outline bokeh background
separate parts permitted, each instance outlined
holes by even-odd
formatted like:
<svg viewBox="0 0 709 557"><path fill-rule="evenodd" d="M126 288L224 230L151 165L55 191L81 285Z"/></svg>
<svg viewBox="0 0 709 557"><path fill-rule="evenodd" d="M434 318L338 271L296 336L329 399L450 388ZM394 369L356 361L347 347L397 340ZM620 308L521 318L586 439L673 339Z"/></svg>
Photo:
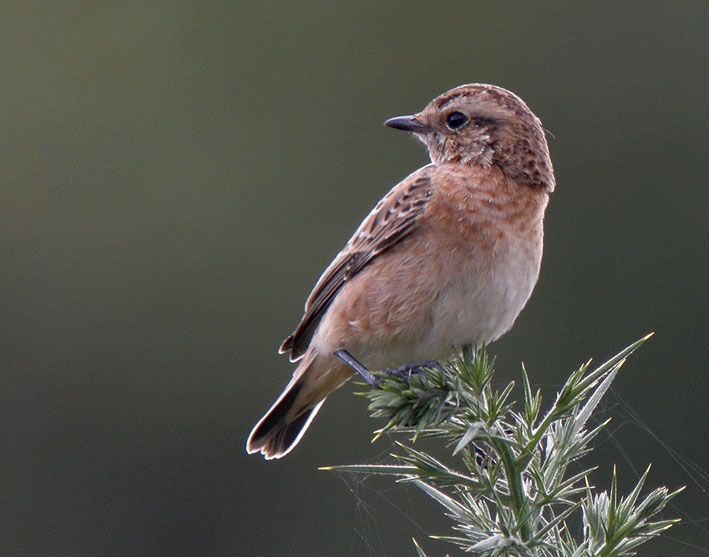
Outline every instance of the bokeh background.
<svg viewBox="0 0 709 557"><path fill-rule="evenodd" d="M707 397L707 123L709 5L705 2L537 2L204 2L16 2L5 5L0 23L1 110L0 203L0 553L9 555L413 555L412 536L433 556L457 550L426 536L450 532L440 507L411 488L317 471L319 465L383 461L391 449L390 438L369 444L375 426L353 385L334 394L297 450L284 460L269 463L243 452L246 435L287 381L293 368L275 350L299 320L305 298L318 276L376 201L395 183L427 160L417 142L380 124L388 117L418 111L432 97L463 82L492 82L523 96L548 129L558 185L547 214L545 258L537 290L513 330L493 346L501 379L518 377L521 360L549 398L568 372L590 356L599 361L652 330L657 334L622 369L600 417L614 418L608 433L598 440L596 484L607 485L615 463L627 492L648 463L654 463L648 485L688 486L664 517L683 517L683 523L641 549L641 555L700 555L709 553Z"/></svg>

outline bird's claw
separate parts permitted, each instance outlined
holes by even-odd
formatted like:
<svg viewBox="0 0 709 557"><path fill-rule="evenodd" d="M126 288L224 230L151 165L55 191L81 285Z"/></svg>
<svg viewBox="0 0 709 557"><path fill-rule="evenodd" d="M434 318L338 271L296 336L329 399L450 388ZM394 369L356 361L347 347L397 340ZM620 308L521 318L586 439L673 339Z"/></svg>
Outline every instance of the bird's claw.
<svg viewBox="0 0 709 557"><path fill-rule="evenodd" d="M405 380L408 382L412 374L419 374L426 375L426 368L435 368L442 371L439 363L432 360L424 360L426 361L411 362L394 369L389 369L385 370L385 373Z"/></svg>
<svg viewBox="0 0 709 557"><path fill-rule="evenodd" d="M425 374L427 368L435 368L442 372L442 368L438 362L431 360L424 360L426 361L411 362L394 369L390 368L385 370L386 374L399 378L408 382L413 374ZM368 385L376 388L380 386L382 378L375 376L346 350L342 349L337 349L333 354L345 363L354 371L359 374Z"/></svg>

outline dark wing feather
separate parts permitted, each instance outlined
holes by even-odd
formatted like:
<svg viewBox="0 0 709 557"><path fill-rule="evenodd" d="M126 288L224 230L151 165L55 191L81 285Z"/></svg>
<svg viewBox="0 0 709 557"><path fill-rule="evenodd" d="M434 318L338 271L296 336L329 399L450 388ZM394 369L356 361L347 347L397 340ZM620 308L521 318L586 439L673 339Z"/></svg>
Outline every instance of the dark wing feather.
<svg viewBox="0 0 709 557"><path fill-rule="evenodd" d="M332 301L344 284L358 273L379 254L390 248L407 235L415 228L428 200L432 193L431 181L428 172L424 171L409 178L386 195L369 214L344 248L322 275L306 302L303 318L293 334L286 338L280 348L281 353L291 351L291 361L299 359L305 353L316 328Z"/></svg>

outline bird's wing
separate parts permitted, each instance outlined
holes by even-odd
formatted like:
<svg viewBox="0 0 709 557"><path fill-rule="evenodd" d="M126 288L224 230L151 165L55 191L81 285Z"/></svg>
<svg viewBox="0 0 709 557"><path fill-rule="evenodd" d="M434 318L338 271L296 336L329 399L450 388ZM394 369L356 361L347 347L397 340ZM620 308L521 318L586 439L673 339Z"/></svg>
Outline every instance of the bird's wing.
<svg viewBox="0 0 709 557"><path fill-rule="evenodd" d="M343 249L324 272L307 300L303 317L297 328L281 345L280 353L291 352L290 359L294 361L300 358L305 353L316 328L331 303L344 284L351 279L375 258L414 230L432 192L430 173L424 169L406 179L386 195L369 214Z"/></svg>

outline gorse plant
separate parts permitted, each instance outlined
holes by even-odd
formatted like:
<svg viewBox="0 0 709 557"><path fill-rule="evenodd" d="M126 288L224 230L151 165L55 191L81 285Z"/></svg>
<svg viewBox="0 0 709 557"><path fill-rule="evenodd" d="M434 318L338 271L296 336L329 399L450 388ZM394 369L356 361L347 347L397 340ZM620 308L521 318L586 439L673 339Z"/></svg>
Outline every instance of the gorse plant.
<svg viewBox="0 0 709 557"><path fill-rule="evenodd" d="M401 453L393 455L397 464L336 466L326 469L370 474L393 475L401 482L412 483L442 505L455 524L456 535L439 537L469 552L487 556L611 557L629 555L641 544L673 525L677 520L655 520L656 516L681 489L670 493L664 486L640 497L648 472L642 476L633 490L624 498L618 495L614 470L609 491L597 492L590 484L589 475L595 467L583 467L571 474L570 465L592 450L590 443L608 422L587 429L587 422L626 359L649 336L639 340L590 373L588 363L571 374L549 409L543 415L541 394L532 390L525 369L522 374L524 400L520 409L509 399L514 387L513 381L499 392L492 387L493 368L485 349L464 348L456 359L404 377L381 373L379 387L366 392L373 418L388 418L388 422L376 435L386 432L413 434L413 439L426 437L444 440L459 460L458 470L427 454L400 443ZM414 539L419 557L426 554Z"/></svg>

